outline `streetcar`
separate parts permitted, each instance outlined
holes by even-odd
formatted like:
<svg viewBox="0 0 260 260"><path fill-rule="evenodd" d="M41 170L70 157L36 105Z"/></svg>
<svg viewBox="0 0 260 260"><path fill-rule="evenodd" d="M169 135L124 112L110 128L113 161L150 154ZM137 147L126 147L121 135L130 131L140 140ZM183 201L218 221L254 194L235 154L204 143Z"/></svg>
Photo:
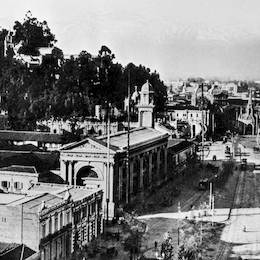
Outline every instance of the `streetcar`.
<svg viewBox="0 0 260 260"><path fill-rule="evenodd" d="M203 179L202 178L199 182L198 187L199 190L207 190L209 187L209 179L207 178Z"/></svg>
<svg viewBox="0 0 260 260"><path fill-rule="evenodd" d="M247 169L247 159L245 158L243 158L241 164L241 170L243 170L243 171Z"/></svg>

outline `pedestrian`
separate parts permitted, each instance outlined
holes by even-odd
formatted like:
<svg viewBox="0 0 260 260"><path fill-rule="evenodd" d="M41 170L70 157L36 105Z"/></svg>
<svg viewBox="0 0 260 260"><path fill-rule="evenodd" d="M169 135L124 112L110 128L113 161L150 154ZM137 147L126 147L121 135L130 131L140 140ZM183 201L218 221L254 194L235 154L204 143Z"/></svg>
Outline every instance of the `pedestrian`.
<svg viewBox="0 0 260 260"><path fill-rule="evenodd" d="M154 243L155 250L156 249L158 244L156 240Z"/></svg>
<svg viewBox="0 0 260 260"><path fill-rule="evenodd" d="M243 231L246 232L246 226L244 226Z"/></svg>

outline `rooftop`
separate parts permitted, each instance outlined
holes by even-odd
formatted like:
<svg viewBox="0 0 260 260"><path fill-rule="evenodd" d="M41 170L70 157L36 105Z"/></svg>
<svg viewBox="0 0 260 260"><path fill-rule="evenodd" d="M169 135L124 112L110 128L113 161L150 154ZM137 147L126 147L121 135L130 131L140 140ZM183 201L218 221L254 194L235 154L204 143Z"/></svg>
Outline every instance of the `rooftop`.
<svg viewBox="0 0 260 260"><path fill-rule="evenodd" d="M23 131L15 131L1 130L0 133L0 140L4 140L23 141L34 141L50 143L61 143L61 135L48 133L44 132Z"/></svg>
<svg viewBox="0 0 260 260"><path fill-rule="evenodd" d="M132 130L130 130L130 137L129 139L130 147L133 146L155 140L157 138L169 137L168 136L167 134L163 134L160 132L152 128L140 127L141 128L136 128ZM110 144L118 148L119 149L123 149L127 147L128 137L128 133L125 131L121 132L119 132L116 134L110 137ZM98 139L107 143L107 137L99 137Z"/></svg>
<svg viewBox="0 0 260 260"><path fill-rule="evenodd" d="M129 133L129 141L130 149L139 146L141 146L148 143L155 142L158 140L162 140L164 138L168 138L169 136L170 135L164 133L164 134L152 128L144 127L136 127L138 128L131 129ZM89 142L99 144L102 149L102 147L106 148L107 146L107 136L101 136L94 138L95 137L90 137L83 140L79 142L75 142L64 146L60 149L63 150L67 150L74 149L72 150L77 151L81 150L84 145L85 144ZM126 131L120 131L115 134L111 135L110 136L110 148L114 151L126 149L128 145L128 132Z"/></svg>
<svg viewBox="0 0 260 260"><path fill-rule="evenodd" d="M30 166L14 165L10 165L12 166L8 166L6 167L0 168L0 171L9 171L14 172L29 173L37 173L37 171L35 167L34 166Z"/></svg>
<svg viewBox="0 0 260 260"><path fill-rule="evenodd" d="M78 201L87 197L92 196L96 193L101 192L101 189L91 189L84 186L80 186L74 187L66 185L59 184L43 183L35 183L30 189L27 194L14 194L0 193L0 201L4 204L10 206L16 206L23 205L23 208L37 212L42 204L44 200L48 208L49 207L53 206L63 201L67 192L69 192L70 196L73 201Z"/></svg>

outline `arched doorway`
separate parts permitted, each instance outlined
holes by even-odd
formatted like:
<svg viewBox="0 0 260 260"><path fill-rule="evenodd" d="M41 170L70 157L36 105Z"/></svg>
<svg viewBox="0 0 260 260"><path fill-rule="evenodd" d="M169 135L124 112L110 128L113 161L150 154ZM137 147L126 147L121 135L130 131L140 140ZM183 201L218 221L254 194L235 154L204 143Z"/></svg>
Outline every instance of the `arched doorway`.
<svg viewBox="0 0 260 260"><path fill-rule="evenodd" d="M94 171L92 166L86 166L84 167L83 167L78 171L76 181L76 185L83 186L84 184L84 179L87 178L98 178L98 174Z"/></svg>
<svg viewBox="0 0 260 260"><path fill-rule="evenodd" d="M191 136L193 139L196 135L196 127L193 123L192 127L192 131Z"/></svg>
<svg viewBox="0 0 260 260"><path fill-rule="evenodd" d="M253 126L251 124L247 124L249 125L246 125L245 131L245 135L252 135L253 133Z"/></svg>

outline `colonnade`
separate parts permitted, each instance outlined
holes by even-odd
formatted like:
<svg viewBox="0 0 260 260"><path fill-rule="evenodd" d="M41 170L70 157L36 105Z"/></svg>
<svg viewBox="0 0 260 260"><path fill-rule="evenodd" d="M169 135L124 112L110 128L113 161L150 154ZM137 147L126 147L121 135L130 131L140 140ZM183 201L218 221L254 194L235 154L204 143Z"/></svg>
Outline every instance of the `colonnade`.
<svg viewBox="0 0 260 260"><path fill-rule="evenodd" d="M119 201L123 203L125 202L128 203L131 197L139 192L145 191L148 188L154 187L161 183L167 179L167 147L166 146L162 147L159 147L149 151L147 151L129 158L129 175L127 169L127 163L125 159L119 163L117 183L118 187L116 196Z"/></svg>

